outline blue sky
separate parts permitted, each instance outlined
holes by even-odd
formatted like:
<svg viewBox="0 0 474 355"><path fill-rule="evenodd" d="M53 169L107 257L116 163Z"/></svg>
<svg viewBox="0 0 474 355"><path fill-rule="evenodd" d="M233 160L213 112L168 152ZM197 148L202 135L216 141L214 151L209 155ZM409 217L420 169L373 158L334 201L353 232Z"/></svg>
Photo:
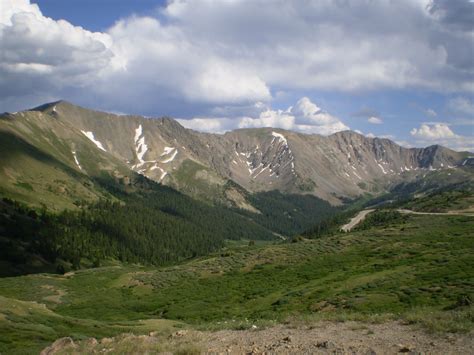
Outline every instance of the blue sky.
<svg viewBox="0 0 474 355"><path fill-rule="evenodd" d="M405 146L445 145L458 150L474 150L474 3L468 0L361 0L304 2L299 0L249 1L177 0L173 1L77 0L0 0L0 111L15 111L58 99L65 99L80 105L112 112L175 117L185 126L205 131L220 132L242 127L273 126L308 133L329 134L346 129L356 130L366 135L388 137Z"/></svg>
<svg viewBox="0 0 474 355"><path fill-rule="evenodd" d="M47 0L33 0L32 3L38 4L43 14L54 19L64 19L73 24L81 26L91 31L105 31L115 23L119 18L126 18L132 15L143 16L157 15L157 9L166 5L166 0L136 0L132 1L122 0Z"/></svg>

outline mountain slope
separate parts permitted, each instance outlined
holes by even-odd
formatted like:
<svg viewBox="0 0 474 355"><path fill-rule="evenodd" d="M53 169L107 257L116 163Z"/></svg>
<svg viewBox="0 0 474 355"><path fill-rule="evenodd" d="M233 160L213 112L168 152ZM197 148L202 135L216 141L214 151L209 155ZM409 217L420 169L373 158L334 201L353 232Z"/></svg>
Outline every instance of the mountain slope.
<svg viewBox="0 0 474 355"><path fill-rule="evenodd" d="M371 329L371 320L378 323L391 319L424 325L431 331L465 331L468 338L474 326L472 315L473 306L470 300L474 287L473 281L474 221L472 217L448 216L422 216L410 215L404 220L371 227L367 229L299 242L273 245L243 245L174 266L159 268L125 265L85 270L65 275L36 275L0 278L0 331L0 352L5 353L19 353L42 349L60 337L71 336L75 341L93 337L101 338L128 332L139 334L160 333L159 323L180 322L178 330L195 327L215 329L228 328L240 329L249 328L256 335L262 326L291 321L300 322L307 328L326 327L327 323L317 323L317 319L361 320L369 323L355 324L364 330L360 337L368 337L367 328ZM123 352L137 352L142 340L137 339ZM117 350L118 343L109 339L101 344ZM437 345L445 338L439 337L433 340ZM387 339L392 344L398 344L395 339ZM92 352L90 346L85 352Z"/></svg>
<svg viewBox="0 0 474 355"><path fill-rule="evenodd" d="M222 135L201 133L186 129L171 118L150 119L138 116L122 116L85 109L60 100L28 111L2 116L0 129L12 131L31 145L45 147L50 154L78 173L90 178L105 170L113 178L129 180L130 170L167 185L197 198L245 209L258 213L249 201L248 193L276 190L286 193L314 195L335 204L366 194L379 194L402 182L412 181L437 171L449 171L453 174L474 164L474 159L466 152L456 152L440 146L406 149L387 139L369 138L351 131L341 132L328 136L310 135L269 128L236 130Z"/></svg>
<svg viewBox="0 0 474 355"><path fill-rule="evenodd" d="M138 177L133 193L122 192L119 185L110 184L106 187L115 201L105 200L93 203L83 203L78 210L66 210L55 214L44 210L35 210L6 198L0 200L0 277L37 272L64 272L70 269L95 266L105 263L123 262L162 265L209 253L223 246L225 240L275 240L279 239L272 232L253 221L229 209L216 207L195 200L170 188L159 185L143 177Z"/></svg>

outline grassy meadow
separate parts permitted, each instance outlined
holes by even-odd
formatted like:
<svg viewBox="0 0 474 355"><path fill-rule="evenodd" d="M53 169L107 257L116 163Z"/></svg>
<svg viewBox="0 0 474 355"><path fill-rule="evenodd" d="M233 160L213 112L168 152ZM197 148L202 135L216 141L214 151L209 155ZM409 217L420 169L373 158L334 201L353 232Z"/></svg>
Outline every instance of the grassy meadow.
<svg viewBox="0 0 474 355"><path fill-rule="evenodd" d="M37 352L58 338L68 336L78 339L106 337L128 332L143 334L153 331L166 333L176 329L192 327L202 329L232 328L237 329L291 321L315 321L319 319L374 321L397 319L418 324L431 332L465 332L473 329L474 313L472 302L474 291L474 218L465 216L434 216L411 215L403 220L352 232L313 239L301 239L297 242L231 243L218 252L174 266L155 268L132 265L117 265L79 271L63 275L39 274L0 279L0 352Z"/></svg>

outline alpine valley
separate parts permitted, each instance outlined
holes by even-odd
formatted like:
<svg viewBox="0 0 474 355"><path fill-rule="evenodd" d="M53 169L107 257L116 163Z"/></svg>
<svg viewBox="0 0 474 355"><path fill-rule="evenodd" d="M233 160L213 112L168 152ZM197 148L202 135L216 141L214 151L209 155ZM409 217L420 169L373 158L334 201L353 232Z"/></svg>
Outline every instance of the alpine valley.
<svg viewBox="0 0 474 355"><path fill-rule="evenodd" d="M388 352L462 352L472 345L473 305L474 154L434 145L424 148L405 148L388 139L372 138L347 130L326 136L269 128L241 129L217 135L189 130L170 117L154 118L97 112L61 100L24 111L0 114L0 353L84 353L227 352L240 353L287 352L359 353ZM429 334L452 334L450 342L434 340ZM340 343L328 342L341 332ZM401 324L411 324L418 328L408 331ZM369 339L363 345L350 337ZM319 331L311 324L326 324Z"/></svg>

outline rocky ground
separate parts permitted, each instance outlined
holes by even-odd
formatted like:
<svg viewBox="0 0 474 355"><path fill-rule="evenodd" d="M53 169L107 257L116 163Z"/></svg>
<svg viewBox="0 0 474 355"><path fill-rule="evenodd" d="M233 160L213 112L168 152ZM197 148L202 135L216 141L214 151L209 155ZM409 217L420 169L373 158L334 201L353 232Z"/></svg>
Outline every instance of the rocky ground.
<svg viewBox="0 0 474 355"><path fill-rule="evenodd" d="M474 354L474 334L457 334L433 335L397 322L389 322L381 324L365 324L357 322L319 322L309 325L279 325L263 329L253 328L246 330L222 330L213 332L207 331L181 330L169 335L150 333L150 335L123 335L116 338L90 339L75 343L69 338L60 339L42 352L42 354L81 353L205 353L222 354L261 354L284 353L313 354L395 354L399 353L422 354Z"/></svg>

